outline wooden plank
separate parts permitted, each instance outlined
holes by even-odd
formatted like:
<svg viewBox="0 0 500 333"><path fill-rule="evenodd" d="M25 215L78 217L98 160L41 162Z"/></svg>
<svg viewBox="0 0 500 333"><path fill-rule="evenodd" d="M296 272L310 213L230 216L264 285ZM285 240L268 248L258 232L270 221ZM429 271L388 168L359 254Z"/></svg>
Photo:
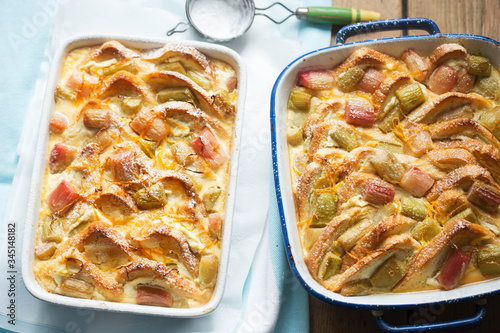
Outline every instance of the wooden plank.
<svg viewBox="0 0 500 333"><path fill-rule="evenodd" d="M496 19L500 11L500 1L496 0L408 0L408 17L425 17L431 19L436 22L442 33L469 34L478 34L498 40L500 37L500 30Z"/></svg>
<svg viewBox="0 0 500 333"><path fill-rule="evenodd" d="M333 6L338 7L353 8L374 11L381 13L382 19L397 18L402 17L402 9L401 0L373 0L369 1L363 0L333 0ZM394 32L386 32L365 34L357 36L354 36L348 40L349 42L396 36L402 36L401 32L398 31ZM335 37L338 31L343 26L332 25L332 45L335 44Z"/></svg>

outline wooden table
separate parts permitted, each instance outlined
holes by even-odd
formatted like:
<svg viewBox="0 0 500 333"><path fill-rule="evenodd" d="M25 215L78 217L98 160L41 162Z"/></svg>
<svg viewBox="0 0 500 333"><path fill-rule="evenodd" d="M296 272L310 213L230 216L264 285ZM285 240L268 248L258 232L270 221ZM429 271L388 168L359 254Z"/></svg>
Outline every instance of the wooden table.
<svg viewBox="0 0 500 333"><path fill-rule="evenodd" d="M495 22L500 14L500 0L369 0L333 0L333 5L339 7L361 8L380 12L383 19L409 17L424 17L429 18L436 22L442 33L462 33L482 35L500 41L500 23ZM328 332L339 333L350 333L377 332L377 326L369 310L360 310L327 305L310 296L310 333ZM470 302L456 305L443 307L437 306L419 309L415 311L409 310L385 311L384 318L388 323L396 325L407 325L409 317L415 322L435 322L468 317L475 313L475 306ZM479 327L467 332L500 332L500 325L496 314L500 312L500 295L488 297L486 318ZM401 36L403 32L384 32L353 37L350 41L395 36ZM332 45L339 27L334 26L332 30ZM408 34L419 34L419 31L409 31Z"/></svg>

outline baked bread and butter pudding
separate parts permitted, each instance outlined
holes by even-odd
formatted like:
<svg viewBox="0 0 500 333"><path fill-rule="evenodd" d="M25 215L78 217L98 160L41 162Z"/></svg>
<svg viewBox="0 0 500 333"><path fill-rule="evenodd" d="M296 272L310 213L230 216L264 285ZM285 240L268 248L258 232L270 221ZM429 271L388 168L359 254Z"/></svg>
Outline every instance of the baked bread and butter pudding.
<svg viewBox="0 0 500 333"><path fill-rule="evenodd" d="M34 273L39 284L49 292L72 297L127 303L182 308L200 307L211 299L216 283L220 257L221 229L224 219L234 121L236 116L237 74L229 64L206 56L193 47L171 43L153 50L130 49L116 41L109 41L101 45L75 49L66 56L55 94L55 105L50 124L47 166L44 177L35 256Z"/></svg>
<svg viewBox="0 0 500 333"><path fill-rule="evenodd" d="M347 296L440 289L449 290L465 284L500 276L500 185L500 74L487 57L467 50L459 44L443 44L429 54L422 54L412 49L405 50L398 59L368 48L359 48L334 69L305 69L298 74L297 81L289 96L287 115L287 134L290 168L298 229L305 262L313 278L328 290Z"/></svg>

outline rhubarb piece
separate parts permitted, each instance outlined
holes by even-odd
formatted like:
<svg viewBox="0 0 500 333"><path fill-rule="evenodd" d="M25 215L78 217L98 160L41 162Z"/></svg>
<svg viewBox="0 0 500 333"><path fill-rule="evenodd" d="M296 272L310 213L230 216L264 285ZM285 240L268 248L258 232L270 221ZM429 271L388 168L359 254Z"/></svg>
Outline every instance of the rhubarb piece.
<svg viewBox="0 0 500 333"><path fill-rule="evenodd" d="M165 138L167 134L167 127L164 121L152 110L143 110L138 114L130 124L130 127L137 133L145 138L158 142Z"/></svg>
<svg viewBox="0 0 500 333"><path fill-rule="evenodd" d="M430 77L428 82L428 86L430 90L437 94L442 94L451 91L455 85L458 75L457 71L449 66L443 64L436 68Z"/></svg>
<svg viewBox="0 0 500 333"><path fill-rule="evenodd" d="M382 142L378 142L376 148L379 149L389 151L389 152L403 154L403 147L402 145L388 142L380 141Z"/></svg>
<svg viewBox="0 0 500 333"><path fill-rule="evenodd" d="M170 294L165 290L161 288L142 285L137 286L137 296L136 300L137 304L144 305L171 307L173 304L173 300Z"/></svg>
<svg viewBox="0 0 500 333"><path fill-rule="evenodd" d="M395 194L395 190L392 184L376 178L369 178L366 182L363 193L363 199L368 202L377 205L384 205L393 201Z"/></svg>
<svg viewBox="0 0 500 333"><path fill-rule="evenodd" d="M371 159L371 163L380 177L390 181L391 182L400 182L403 176L404 172L404 168L395 156L391 152L387 151L381 151Z"/></svg>
<svg viewBox="0 0 500 333"><path fill-rule="evenodd" d="M337 83L338 86L341 91L346 92L352 91L363 77L365 73L362 68L358 66L354 66L354 67L349 68L340 78Z"/></svg>
<svg viewBox="0 0 500 333"><path fill-rule="evenodd" d="M336 254L330 252L325 255L325 256L321 264L320 265L318 273L318 277L323 280L327 280L331 277L337 274L340 270L340 266L342 261L340 257Z"/></svg>
<svg viewBox="0 0 500 333"><path fill-rule="evenodd" d="M417 167L413 167L407 171L403 177L401 181L400 186L410 192L414 197L420 197L424 196L427 191L432 187L434 183L434 179L432 178Z"/></svg>
<svg viewBox="0 0 500 333"><path fill-rule="evenodd" d="M101 69L102 71L103 76L109 76L123 70L126 71L133 73L137 73L138 69L136 68L135 63L133 60L129 60L129 61L114 63Z"/></svg>
<svg viewBox="0 0 500 333"><path fill-rule="evenodd" d="M369 279L373 287L381 291L388 291L392 289L405 275L407 270L405 264L401 261L394 257L392 257L373 274Z"/></svg>
<svg viewBox="0 0 500 333"><path fill-rule="evenodd" d="M439 225L432 219L426 218L424 221L420 222L412 229L411 233L414 238L419 241L428 242L432 240L436 235L440 233L441 229Z"/></svg>
<svg viewBox="0 0 500 333"><path fill-rule="evenodd" d="M222 225L222 218L220 214L218 213L212 213L208 215L208 222L210 235L214 238L219 238Z"/></svg>
<svg viewBox="0 0 500 333"><path fill-rule="evenodd" d="M466 69L462 68L461 67L458 71L458 75L456 84L455 89L458 92L464 93L468 93L472 90L476 78L475 75L470 74Z"/></svg>
<svg viewBox="0 0 500 333"><path fill-rule="evenodd" d="M443 267L438 277L438 281L444 289L449 290L453 289L458 286L465 273L468 266L472 257L458 250L454 250L450 255Z"/></svg>
<svg viewBox="0 0 500 333"><path fill-rule="evenodd" d="M490 60L484 57L472 55L468 57L468 65L467 70L470 74L478 76L490 76L491 74L491 65Z"/></svg>
<svg viewBox="0 0 500 333"><path fill-rule="evenodd" d="M292 108L299 110L306 110L309 108L309 104L311 99L311 94L307 92L304 88L299 87L294 89L293 89L290 94L288 106Z"/></svg>
<svg viewBox="0 0 500 333"><path fill-rule="evenodd" d="M185 141L176 141L171 147L171 151L173 155L176 162L183 166L185 166L189 155L193 154L194 152Z"/></svg>
<svg viewBox="0 0 500 333"><path fill-rule="evenodd" d="M367 127L371 127L374 123L376 119L374 109L371 103L366 100L362 99L348 99L346 103L345 110L345 119L348 124L359 126Z"/></svg>
<svg viewBox="0 0 500 333"><path fill-rule="evenodd" d="M65 295L79 298L83 298L90 299L94 292L95 287L88 283L79 279L73 278L66 278L62 284L61 283L60 289Z"/></svg>
<svg viewBox="0 0 500 333"><path fill-rule="evenodd" d="M288 127L287 132L287 140L290 145L294 146L298 146L303 140L303 131L302 127Z"/></svg>
<svg viewBox="0 0 500 333"><path fill-rule="evenodd" d="M53 115L50 121L49 126L50 131L56 134L60 134L63 133L68 126L69 122L69 120L67 116L61 113L56 111Z"/></svg>
<svg viewBox="0 0 500 333"><path fill-rule="evenodd" d="M206 288L214 286L216 281L218 271L219 263L218 258L212 254L208 254L210 255L205 255L201 257L199 265L199 272L198 277L200 284Z"/></svg>
<svg viewBox="0 0 500 333"><path fill-rule="evenodd" d="M214 169L215 169L222 165L227 159L226 153L223 148L218 142L216 138L213 134L209 129L205 127L202 131L199 136L192 140L191 144L196 154L204 158L210 165Z"/></svg>
<svg viewBox="0 0 500 333"><path fill-rule="evenodd" d="M427 216L427 209L425 205L421 200L417 199L407 196L403 196L400 201L401 209L401 213L409 217L418 221L423 221Z"/></svg>
<svg viewBox="0 0 500 333"><path fill-rule="evenodd" d="M167 203L167 196L163 187L161 183L156 183L147 188L143 188L139 190L132 195L137 205L141 209L146 210L159 208L163 206Z"/></svg>
<svg viewBox="0 0 500 333"><path fill-rule="evenodd" d="M331 89L333 85L334 80L332 75L329 71L325 70L316 70L312 71L303 72L299 73L299 85L303 86L310 89L316 90Z"/></svg>
<svg viewBox="0 0 500 333"><path fill-rule="evenodd" d="M420 105L425 102L425 96L419 84L417 83L411 83L406 85L405 85L400 88L396 91L396 96L398 99L401 110L404 114L407 114L414 109Z"/></svg>
<svg viewBox="0 0 500 333"><path fill-rule="evenodd" d="M416 80L420 81L424 79L426 75L428 70L428 66L423 58L418 55L413 49L407 49L401 54L401 58L408 68L412 73Z"/></svg>
<svg viewBox="0 0 500 333"><path fill-rule="evenodd" d="M334 140L338 143L340 147L348 151L350 151L358 146L358 142L355 135L352 131L348 131L345 127L338 125L340 126L336 126L330 134Z"/></svg>
<svg viewBox="0 0 500 333"><path fill-rule="evenodd" d="M186 75L187 73L185 69L182 64L178 61L173 61L175 62L168 62L160 63L158 66L158 70L163 71L172 71L177 72L183 75Z"/></svg>
<svg viewBox="0 0 500 333"><path fill-rule="evenodd" d="M407 137L409 138L409 144L411 149L415 155L420 156L429 150L433 143L431 135L429 131L425 129L426 127L420 124L415 124L411 123L406 126Z"/></svg>
<svg viewBox="0 0 500 333"><path fill-rule="evenodd" d="M370 93L374 93L380 86L383 81L385 80L386 76L379 71L374 68L370 68L372 67L366 69L364 75L360 81L358 83L358 87L365 91Z"/></svg>
<svg viewBox="0 0 500 333"><path fill-rule="evenodd" d="M214 186L210 188L203 194L202 202L207 212L211 212L213 211L219 197L222 192L219 186Z"/></svg>
<svg viewBox="0 0 500 333"><path fill-rule="evenodd" d="M500 244L487 244L483 247L479 248L477 256L478 265L482 275L486 277L492 277L500 275Z"/></svg>
<svg viewBox="0 0 500 333"><path fill-rule="evenodd" d="M475 181L469 190L467 194L467 199L471 202L479 206L485 210L491 212L496 212L500 204L500 191L496 188L488 184L482 183Z"/></svg>
<svg viewBox="0 0 500 333"><path fill-rule="evenodd" d="M402 119L403 118L403 114L402 113L398 102L396 102L391 108L378 123L378 125L377 125L383 132L387 133L392 131L394 127L394 121L397 121Z"/></svg>
<svg viewBox="0 0 500 333"><path fill-rule="evenodd" d="M197 99L189 88L185 87L172 87L174 88L169 88L162 90L158 92L156 98L158 103L164 103L170 101L178 101L191 102L196 103Z"/></svg>
<svg viewBox="0 0 500 333"><path fill-rule="evenodd" d="M456 214L447 220L443 225L446 225L452 221L461 219L466 220L472 223L476 223L477 219L475 214L474 213L471 208L468 208L464 210L463 211Z"/></svg>
<svg viewBox="0 0 500 333"><path fill-rule="evenodd" d="M480 94L488 98L492 99L496 99L498 95L499 85L499 84L494 78L490 77L479 77L476 81L474 88L475 91Z"/></svg>
<svg viewBox="0 0 500 333"><path fill-rule="evenodd" d="M51 193L47 198L47 202L51 209L55 212L61 215L65 213L69 210L79 197L79 195L71 184L68 181L64 180L59 183L59 184Z"/></svg>
<svg viewBox="0 0 500 333"><path fill-rule="evenodd" d="M63 171L71 164L75 157L77 153L77 149L71 146L66 145L61 143L56 143L53 148L50 154L48 166L49 168L49 172L53 174L55 173L59 173Z"/></svg>
<svg viewBox="0 0 500 333"><path fill-rule="evenodd" d="M342 245L343 249L347 251L351 250L358 242L364 236L372 230L373 226L372 222L368 219L364 219L353 226L344 232L337 240L338 243Z"/></svg>
<svg viewBox="0 0 500 333"><path fill-rule="evenodd" d="M128 182L132 181L136 179L139 172L139 168L136 162L133 152L125 150L121 150L109 156L109 165L113 175L114 179L121 182Z"/></svg>
<svg viewBox="0 0 500 333"><path fill-rule="evenodd" d="M157 143L156 142L143 139L139 138L136 142L136 143L143 153L147 156L151 158L155 158L155 152L157 147Z"/></svg>
<svg viewBox="0 0 500 333"><path fill-rule="evenodd" d="M344 296L361 296L368 295L370 292L372 287L371 282L367 279L362 279L364 280L359 280L343 286L341 290L341 294Z"/></svg>
<svg viewBox="0 0 500 333"><path fill-rule="evenodd" d="M313 227L324 227L335 216L337 208L337 202L336 197L329 192L323 192L318 195L315 201L313 208L313 217L310 226Z"/></svg>
<svg viewBox="0 0 500 333"><path fill-rule="evenodd" d="M500 140L500 106L496 106L496 107L484 113L480 120L481 125L482 125L488 129L496 138Z"/></svg>
<svg viewBox="0 0 500 333"><path fill-rule="evenodd" d="M195 71L188 70L187 75L187 76L202 88L205 90L210 90L212 85L210 78L206 75L199 72Z"/></svg>
<svg viewBox="0 0 500 333"><path fill-rule="evenodd" d="M105 109L95 108L90 107L85 109L83 112L83 120L84 126L90 129L101 129L109 127L110 123L110 117L109 110Z"/></svg>

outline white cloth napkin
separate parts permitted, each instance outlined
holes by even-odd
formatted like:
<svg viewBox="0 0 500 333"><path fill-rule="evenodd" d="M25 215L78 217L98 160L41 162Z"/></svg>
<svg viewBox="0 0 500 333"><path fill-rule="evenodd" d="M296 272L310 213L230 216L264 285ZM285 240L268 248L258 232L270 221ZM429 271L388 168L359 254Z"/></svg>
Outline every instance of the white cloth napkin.
<svg viewBox="0 0 500 333"><path fill-rule="evenodd" d="M263 17L256 16L252 26L242 38L224 44L240 54L246 63L248 74L248 86L245 110L228 274L224 296L219 307L208 316L194 319L173 319L61 307L35 299L23 286L19 268L17 269L16 326L9 326L6 306L0 302L0 327L21 332L133 332L137 331L152 332L167 330L173 332L267 332L275 330L304 332L308 327L308 310L307 297L290 273L284 254L279 219L273 203L268 219L269 203L275 201L274 192L269 193L271 163L270 154L269 107L270 93L275 80L285 66L304 52L328 46L330 39L329 27L310 25L293 18L278 26ZM17 253L20 252L26 204L33 160L33 154L40 110L45 92L45 81L54 52L66 38L79 34L105 33L135 36L162 37L180 21L186 21L184 1L178 0L127 0L123 1L75 0L55 0L37 4L33 16L53 10L49 16L53 22L38 29L50 29L47 50L27 114L18 148L19 161L0 234L0 295L5 295L10 285L3 274L7 272L6 261L6 222L17 222ZM193 29L181 34L176 34L170 39L203 40ZM284 4L293 9L306 6L303 1L285 0ZM276 8L269 13L273 16L284 17L287 13ZM256 1L257 7L265 7L273 2L268 0ZM330 1L318 0L313 5L329 5Z"/></svg>

